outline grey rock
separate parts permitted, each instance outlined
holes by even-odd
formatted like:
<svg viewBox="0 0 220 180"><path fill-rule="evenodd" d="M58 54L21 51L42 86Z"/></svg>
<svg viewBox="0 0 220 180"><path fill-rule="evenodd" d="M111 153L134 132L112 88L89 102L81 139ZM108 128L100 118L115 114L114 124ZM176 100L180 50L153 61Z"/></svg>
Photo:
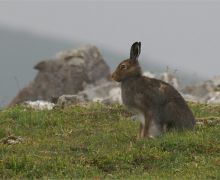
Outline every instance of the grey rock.
<svg viewBox="0 0 220 180"><path fill-rule="evenodd" d="M209 92L213 92L215 88L215 87L212 81L210 80L197 84L186 86L182 91L183 93L193 95L191 96L196 96L202 98L203 98L207 95L208 95Z"/></svg>
<svg viewBox="0 0 220 180"><path fill-rule="evenodd" d="M220 93L219 89L220 85L220 76L215 76L213 79L209 80L196 84L185 87L182 91L188 99L188 100L201 103L215 104L219 104L220 102Z"/></svg>
<svg viewBox="0 0 220 180"><path fill-rule="evenodd" d="M74 95L63 95L58 98L57 106L61 107L72 106L89 102L99 102L104 104L121 103L121 96L120 91L119 84L116 83L111 81L103 80L101 80L96 83L87 85L84 90ZM119 91L115 91L116 88Z"/></svg>
<svg viewBox="0 0 220 180"><path fill-rule="evenodd" d="M29 108L31 108L37 110L52 110L55 105L55 104L50 102L39 100L35 101L26 101L22 104L25 106Z"/></svg>
<svg viewBox="0 0 220 180"><path fill-rule="evenodd" d="M35 69L38 70L38 73L33 81L26 87L19 92L15 98L11 101L10 105L21 103L25 101L34 101L39 100L50 101L52 97L58 97L64 94L76 94L84 89L87 84L93 84L101 79L108 79L110 76L110 71L108 66L103 59L103 58L98 49L95 46L87 45L77 49L67 50L59 53L53 58L41 62L34 66Z"/></svg>
<svg viewBox="0 0 220 180"><path fill-rule="evenodd" d="M58 100L57 105L55 105L63 108L67 106L71 106L84 103L89 101L88 100L86 97L87 96L81 95L63 95L59 97Z"/></svg>

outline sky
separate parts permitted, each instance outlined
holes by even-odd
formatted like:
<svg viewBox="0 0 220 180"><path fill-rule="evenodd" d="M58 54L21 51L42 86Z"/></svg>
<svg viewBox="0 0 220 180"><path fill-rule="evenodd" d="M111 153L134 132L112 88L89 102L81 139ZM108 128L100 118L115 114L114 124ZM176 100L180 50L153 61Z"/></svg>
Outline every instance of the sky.
<svg viewBox="0 0 220 180"><path fill-rule="evenodd" d="M12 1L0 1L0 25L22 30L69 41L76 41L84 43L88 43L106 47L114 51L129 55L129 51L131 44L135 41L142 41L142 53L140 57L141 61L152 61L166 65L174 68L187 70L204 76L211 77L220 73L220 19L220 1L160 1L156 0L152 1L96 1L94 0L86 1Z"/></svg>

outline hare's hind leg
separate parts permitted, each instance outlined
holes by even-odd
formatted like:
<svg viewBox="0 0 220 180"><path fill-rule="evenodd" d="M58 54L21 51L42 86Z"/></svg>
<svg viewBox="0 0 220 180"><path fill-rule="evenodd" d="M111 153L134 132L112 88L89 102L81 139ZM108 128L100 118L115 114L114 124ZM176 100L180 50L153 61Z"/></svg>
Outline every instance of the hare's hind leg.
<svg viewBox="0 0 220 180"><path fill-rule="evenodd" d="M188 129L192 129L195 124L195 120L191 111L188 107L183 101L181 105L181 106L178 104L174 102L171 102L167 104L164 109L164 117L165 121L169 124L169 129L176 129L181 130Z"/></svg>

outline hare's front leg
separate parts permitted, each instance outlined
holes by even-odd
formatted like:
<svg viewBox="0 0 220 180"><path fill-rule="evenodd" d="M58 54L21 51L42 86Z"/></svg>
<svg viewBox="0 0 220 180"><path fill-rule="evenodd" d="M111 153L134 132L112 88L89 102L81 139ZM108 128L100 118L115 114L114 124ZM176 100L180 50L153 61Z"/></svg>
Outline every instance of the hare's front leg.
<svg viewBox="0 0 220 180"><path fill-rule="evenodd" d="M144 135L144 124L140 123L139 132L137 138L140 139L144 137L143 133Z"/></svg>
<svg viewBox="0 0 220 180"><path fill-rule="evenodd" d="M140 124L138 138L142 138L149 137L149 121L146 121L144 118L144 121L141 121Z"/></svg>
<svg viewBox="0 0 220 180"><path fill-rule="evenodd" d="M141 138L149 137L148 132L149 130L147 129L149 129L147 125L146 124L142 124L142 121L140 124L139 130L138 139L143 139Z"/></svg>
<svg viewBox="0 0 220 180"><path fill-rule="evenodd" d="M145 115L145 119L144 124L141 124L140 127L140 137L143 138L154 138L158 136L162 133L162 130L159 124L158 122L157 124L157 120L153 117L155 116L149 115Z"/></svg>
<svg viewBox="0 0 220 180"><path fill-rule="evenodd" d="M144 137L144 128L145 124L144 126L145 122L145 116L141 113L140 113L136 115L136 118L140 121L140 125L139 130L137 137L139 139Z"/></svg>
<svg viewBox="0 0 220 180"><path fill-rule="evenodd" d="M145 116L145 121L142 132L142 138L149 138L150 136L149 131L150 127L150 123L151 119L147 119Z"/></svg>
<svg viewBox="0 0 220 180"><path fill-rule="evenodd" d="M145 115L141 113L139 114L138 115L138 119L140 120L140 124L138 136L139 139L147 137L149 137L149 129L150 125L149 127L150 123L150 116Z"/></svg>

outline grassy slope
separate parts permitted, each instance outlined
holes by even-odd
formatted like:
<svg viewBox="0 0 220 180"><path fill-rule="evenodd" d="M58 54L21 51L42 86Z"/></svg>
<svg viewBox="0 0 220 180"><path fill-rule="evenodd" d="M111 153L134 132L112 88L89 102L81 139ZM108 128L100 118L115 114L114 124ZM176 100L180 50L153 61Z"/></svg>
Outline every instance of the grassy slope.
<svg viewBox="0 0 220 180"><path fill-rule="evenodd" d="M168 133L163 136L153 140L136 140L136 135L138 128L138 123L131 121L127 118L128 114L122 106L103 106L98 104L94 104L89 106L69 108L63 110L43 111L25 110L21 107L12 108L0 111L0 138L13 134L24 138L24 142L20 144L10 145L0 144L0 178L100 178L143 178L190 179L188 178L201 179L220 178L220 106L211 106L190 104L196 117L206 125L197 126L195 130L190 132L174 133ZM212 120L211 123L206 120Z"/></svg>

